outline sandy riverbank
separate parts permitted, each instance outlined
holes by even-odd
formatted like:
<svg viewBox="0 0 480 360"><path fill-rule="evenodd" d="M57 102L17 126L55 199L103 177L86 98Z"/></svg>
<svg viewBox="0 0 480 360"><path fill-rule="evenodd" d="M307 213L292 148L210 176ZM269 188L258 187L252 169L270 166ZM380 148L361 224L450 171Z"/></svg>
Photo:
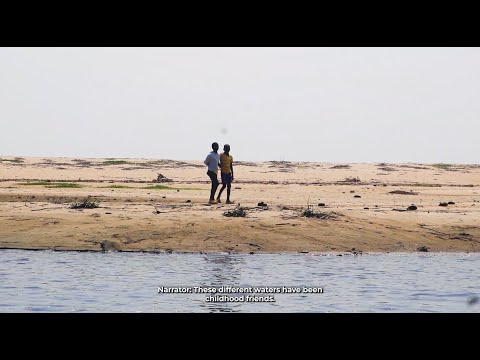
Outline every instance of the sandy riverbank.
<svg viewBox="0 0 480 360"><path fill-rule="evenodd" d="M2 156L0 163L0 248L75 250L102 250L105 246L119 250L171 251L294 252L370 251L381 252L411 252L424 245L431 251L480 251L480 166L407 164L343 164L270 162L258 163L237 163L231 198L247 210L246 218L227 218L222 214L236 205L208 205L209 185L205 167L198 161L179 161L140 159L18 158ZM100 201L100 208L79 210L70 209L68 204L89 195ZM308 203L315 209L328 215L328 219L306 218L301 215ZM71 188L55 187L48 184L33 185L39 181L68 182L80 186ZM159 172L174 182L158 184L153 181ZM164 185L173 189L147 189L154 185ZM402 212L411 204L415 204L418 210ZM269 205L265 208L256 205L262 201ZM439 202L455 203L444 207Z"/></svg>

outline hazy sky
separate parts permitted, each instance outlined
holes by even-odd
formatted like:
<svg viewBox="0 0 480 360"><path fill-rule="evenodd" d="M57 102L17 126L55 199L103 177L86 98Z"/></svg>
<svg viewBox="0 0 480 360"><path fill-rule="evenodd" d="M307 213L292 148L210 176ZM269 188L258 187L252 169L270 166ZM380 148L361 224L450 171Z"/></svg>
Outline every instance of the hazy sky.
<svg viewBox="0 0 480 360"><path fill-rule="evenodd" d="M96 157L135 157L204 160L213 141L230 144L235 160L277 160L343 162L439 162L480 163L480 48L0 48L0 155Z"/></svg>

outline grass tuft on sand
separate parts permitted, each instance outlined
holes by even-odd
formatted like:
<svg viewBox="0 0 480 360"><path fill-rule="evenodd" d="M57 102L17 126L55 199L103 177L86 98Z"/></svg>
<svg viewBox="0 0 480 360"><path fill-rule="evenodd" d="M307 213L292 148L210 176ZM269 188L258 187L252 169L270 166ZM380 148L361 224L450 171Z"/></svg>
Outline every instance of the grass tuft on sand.
<svg viewBox="0 0 480 360"><path fill-rule="evenodd" d="M311 205L308 205L307 208L302 211L302 216L310 218L316 218L324 220L333 219L337 216L331 213L323 212L313 209Z"/></svg>

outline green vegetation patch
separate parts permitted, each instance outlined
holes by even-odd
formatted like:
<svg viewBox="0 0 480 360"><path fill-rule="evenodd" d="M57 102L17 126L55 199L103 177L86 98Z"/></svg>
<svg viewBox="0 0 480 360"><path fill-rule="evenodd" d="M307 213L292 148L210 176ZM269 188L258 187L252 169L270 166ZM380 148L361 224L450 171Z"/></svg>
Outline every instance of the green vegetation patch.
<svg viewBox="0 0 480 360"><path fill-rule="evenodd" d="M41 181L39 182L20 183L19 185L26 185L43 186L59 188L79 188L82 186L76 183L58 182Z"/></svg>
<svg viewBox="0 0 480 360"><path fill-rule="evenodd" d="M436 164L432 164L432 167L439 168L439 169L448 170L455 166L451 164L438 163Z"/></svg>
<svg viewBox="0 0 480 360"><path fill-rule="evenodd" d="M168 187L170 186L160 185L153 185L155 186L151 186L143 187L143 189L156 190L176 190L176 188Z"/></svg>
<svg viewBox="0 0 480 360"><path fill-rule="evenodd" d="M54 183L50 185L47 185L47 187L64 188L80 188L81 186L81 185L74 183Z"/></svg>
<svg viewBox="0 0 480 360"><path fill-rule="evenodd" d="M101 165L121 165L132 164L132 163L127 161L121 160L109 160L102 162Z"/></svg>

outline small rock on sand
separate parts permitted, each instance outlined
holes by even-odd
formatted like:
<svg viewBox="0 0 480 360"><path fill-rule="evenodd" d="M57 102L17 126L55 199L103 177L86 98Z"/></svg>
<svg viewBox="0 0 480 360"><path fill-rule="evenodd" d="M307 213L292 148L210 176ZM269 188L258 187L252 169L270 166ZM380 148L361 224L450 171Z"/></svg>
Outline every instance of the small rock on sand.
<svg viewBox="0 0 480 360"><path fill-rule="evenodd" d="M448 204L447 202L442 202L438 205L441 206L445 207L449 205Z"/></svg>
<svg viewBox="0 0 480 360"><path fill-rule="evenodd" d="M105 240L100 243L101 249L104 251L118 251L120 248L118 244L118 243L111 241Z"/></svg>
<svg viewBox="0 0 480 360"><path fill-rule="evenodd" d="M429 248L425 246L421 246L416 249L418 252L428 252Z"/></svg>
<svg viewBox="0 0 480 360"><path fill-rule="evenodd" d="M256 205L264 207L269 206L267 204L262 201L263 202L260 202Z"/></svg>
<svg viewBox="0 0 480 360"><path fill-rule="evenodd" d="M325 203L319 203L318 206L322 206L321 207L325 206Z"/></svg>
<svg viewBox="0 0 480 360"><path fill-rule="evenodd" d="M354 198L361 198L361 196L359 195L355 195Z"/></svg>
<svg viewBox="0 0 480 360"><path fill-rule="evenodd" d="M410 206L406 209L410 211L417 210L417 206L413 205Z"/></svg>
<svg viewBox="0 0 480 360"><path fill-rule="evenodd" d="M456 203L454 202L450 201L449 200L448 205L453 205Z"/></svg>

